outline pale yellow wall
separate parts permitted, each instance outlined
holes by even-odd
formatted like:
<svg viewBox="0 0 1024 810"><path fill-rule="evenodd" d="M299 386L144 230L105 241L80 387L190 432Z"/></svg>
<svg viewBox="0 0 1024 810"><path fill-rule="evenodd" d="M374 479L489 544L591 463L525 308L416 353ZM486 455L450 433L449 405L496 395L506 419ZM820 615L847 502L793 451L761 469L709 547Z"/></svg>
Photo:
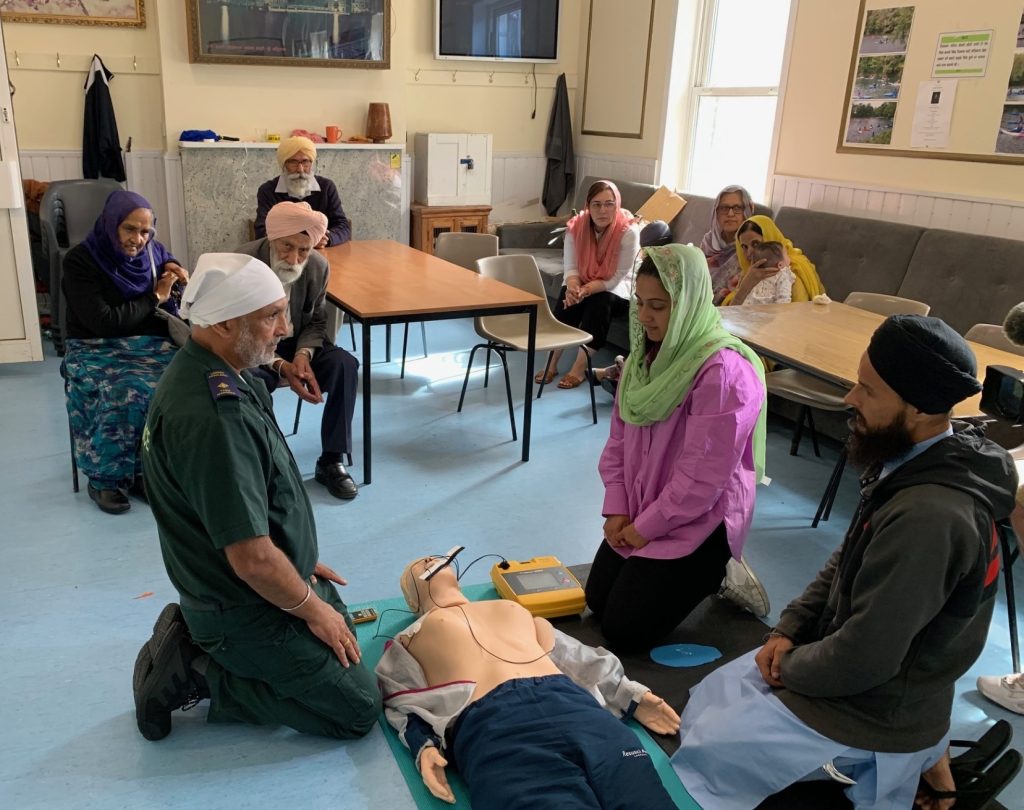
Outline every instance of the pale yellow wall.
<svg viewBox="0 0 1024 810"><path fill-rule="evenodd" d="M363 133L368 101L389 102L395 142L403 142L417 131L473 131L493 133L495 151L538 153L542 150L553 96L554 77L565 71L570 84L570 103L575 111L581 7L587 0L563 0L559 63L536 65L538 85L536 117L529 118L534 104L532 83L524 84L530 64L437 60L433 58L434 0L393 0L391 70L202 65L189 63L183 0L147 0L147 28L139 29L4 23L10 67L18 92L15 103L21 149L81 149L84 73L72 69L66 55L99 53L118 76L111 85L122 143L132 134L136 149L158 149L164 146L164 130L171 152L182 129L203 128L251 140L257 127L286 134L297 127L323 132L327 124L338 124L346 135ZM131 73L133 55L152 75ZM63 69L56 70L56 52L65 54ZM21 54L23 69L15 65L14 52ZM457 82L450 82L450 72L457 71ZM486 82L493 70L496 82Z"/></svg>
<svg viewBox="0 0 1024 810"><path fill-rule="evenodd" d="M1015 200L1024 199L1024 164L1012 165L838 153L836 147L844 109L850 62L856 30L859 5L858 0L800 0L785 95L775 173L931 192ZM992 148L998 119L993 116L991 99L983 96L1005 94L1015 38L1022 3L1003 0L930 0L917 4L894 132L895 144L908 139L918 81L928 78L937 35L942 31L996 28L986 79L963 79L954 110L954 138L961 143L969 142L979 149ZM979 92L967 86L978 81L986 84ZM873 2L870 7L899 5Z"/></svg>
<svg viewBox="0 0 1024 810"><path fill-rule="evenodd" d="M88 57L97 52L115 75L110 87L122 145L131 136L136 149L159 149L163 146L161 88L157 34L152 24L143 29L4 22L2 26L11 80L17 91L13 101L19 146L23 150L48 150L81 149L84 109L84 86ZM133 59L144 72L132 72ZM61 68L56 67L57 52L62 55Z"/></svg>
<svg viewBox="0 0 1024 810"><path fill-rule="evenodd" d="M419 131L469 131L494 133L494 150L536 152L542 150L553 91L542 86L538 93L536 118L531 121L532 89L517 81L531 66L520 64L434 60L432 47L434 4L431 0L397 0L393 2L391 70L381 70L209 65L189 64L184 11L176 0L156 0L162 57L167 132L171 143L184 128L207 128L248 139L257 127L286 134L296 127L322 132L327 124L338 124L347 135L364 132L367 102L380 101L390 104L394 141L401 142ZM576 68L578 51L575 37L581 0L564 0L560 63L536 67L541 80ZM483 81L489 72L516 74L516 86L471 85L470 81ZM448 80L451 71L458 71L463 78L454 84ZM422 72L419 83L414 79L417 68Z"/></svg>
<svg viewBox="0 0 1024 810"><path fill-rule="evenodd" d="M579 134L576 145L577 151L611 155L651 158L660 158L667 108L668 85L672 66L675 25L679 0L656 0L647 85L643 138L626 138L586 135ZM583 0L579 23L579 102L575 110L575 127L578 134L581 128L583 88L587 55L587 43L590 2L606 4L605 12L620 15L624 22L635 18L636 10L632 4L618 0ZM594 104L598 110L595 120L607 120L607 112L617 109L616 94L631 93L638 97L643 95L644 79L642 71L634 72L623 72L615 88L588 87L587 108ZM617 47L634 51L643 46L643 42L622 41ZM617 58L614 49L608 48L606 58L613 61ZM601 110L603 104L609 110Z"/></svg>

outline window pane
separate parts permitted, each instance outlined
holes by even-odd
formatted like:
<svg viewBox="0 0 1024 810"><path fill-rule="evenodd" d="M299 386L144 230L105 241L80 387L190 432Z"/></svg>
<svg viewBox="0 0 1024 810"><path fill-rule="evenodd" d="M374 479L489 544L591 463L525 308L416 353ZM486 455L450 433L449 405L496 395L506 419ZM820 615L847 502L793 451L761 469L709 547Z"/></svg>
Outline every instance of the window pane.
<svg viewBox="0 0 1024 810"><path fill-rule="evenodd" d="M773 87L779 84L789 16L790 0L762 0L754 5L748 0L717 0L717 10L711 46L706 87Z"/></svg>
<svg viewBox="0 0 1024 810"><path fill-rule="evenodd" d="M777 96L730 96L726 97L701 97L698 103L687 191L713 197L725 186L733 184L744 185L758 203L764 201Z"/></svg>

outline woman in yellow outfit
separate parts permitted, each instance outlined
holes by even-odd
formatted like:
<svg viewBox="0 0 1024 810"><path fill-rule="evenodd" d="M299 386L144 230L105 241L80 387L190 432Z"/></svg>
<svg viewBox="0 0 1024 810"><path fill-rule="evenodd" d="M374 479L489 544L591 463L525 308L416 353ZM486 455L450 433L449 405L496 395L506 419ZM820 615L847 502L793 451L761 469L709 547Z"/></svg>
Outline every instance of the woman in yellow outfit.
<svg viewBox="0 0 1024 810"><path fill-rule="evenodd" d="M739 229L736 238L740 271L734 288L722 302L722 306L742 304L753 289L762 281L777 272L776 268L762 267L760 261L753 267L748 255L752 249L765 242L778 242L784 246L789 260L789 266L794 276L791 294L791 302L809 301L817 295L825 293L825 289L818 275L813 262L785 236L771 218L763 215L754 215L747 219Z"/></svg>

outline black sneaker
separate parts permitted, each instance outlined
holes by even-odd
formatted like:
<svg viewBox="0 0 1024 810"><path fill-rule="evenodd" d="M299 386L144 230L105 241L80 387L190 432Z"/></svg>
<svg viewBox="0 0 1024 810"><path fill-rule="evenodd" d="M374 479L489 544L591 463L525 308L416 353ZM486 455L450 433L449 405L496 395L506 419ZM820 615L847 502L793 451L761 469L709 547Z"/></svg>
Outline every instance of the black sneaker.
<svg viewBox="0 0 1024 810"><path fill-rule="evenodd" d="M171 711L190 708L209 695L205 682L191 667L191 663L202 651L192 643L178 604L172 603L166 606L155 623L153 635L141 648L135 664L133 683L137 724L141 734L148 740L159 740L171 733Z"/></svg>

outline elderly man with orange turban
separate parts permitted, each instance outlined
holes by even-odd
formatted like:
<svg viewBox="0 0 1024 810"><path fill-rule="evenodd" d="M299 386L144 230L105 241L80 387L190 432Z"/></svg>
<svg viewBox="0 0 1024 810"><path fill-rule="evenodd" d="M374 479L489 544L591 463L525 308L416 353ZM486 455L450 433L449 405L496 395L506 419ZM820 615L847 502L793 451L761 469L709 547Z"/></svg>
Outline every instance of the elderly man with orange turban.
<svg viewBox="0 0 1024 810"><path fill-rule="evenodd" d="M278 343L276 355L270 363L253 370L253 374L263 380L271 393L284 381L304 402L323 403L323 394L327 394L321 425L322 454L316 462L315 477L335 497L346 500L354 499L358 492L356 484L342 463L342 455L352 453L351 428L358 382L358 361L348 352L334 344L328 334L325 309L325 299L329 268L327 260L312 248L322 242L328 227L327 217L304 202L279 202L270 209L265 222L266 237L240 246L237 252L255 257L270 266L282 284L289 301L289 311L293 334Z"/></svg>
<svg viewBox="0 0 1024 810"><path fill-rule="evenodd" d="M266 219L269 212L277 203L288 201L305 201L315 211L323 213L327 218L327 231L314 248L321 248L345 243L351 239L351 223L344 213L336 185L328 178L313 173L317 152L315 144L306 137L296 136L282 140L277 150L277 159L281 172L279 176L266 182L259 187L257 194L257 212L254 228L256 236L260 238L267 236Z"/></svg>

